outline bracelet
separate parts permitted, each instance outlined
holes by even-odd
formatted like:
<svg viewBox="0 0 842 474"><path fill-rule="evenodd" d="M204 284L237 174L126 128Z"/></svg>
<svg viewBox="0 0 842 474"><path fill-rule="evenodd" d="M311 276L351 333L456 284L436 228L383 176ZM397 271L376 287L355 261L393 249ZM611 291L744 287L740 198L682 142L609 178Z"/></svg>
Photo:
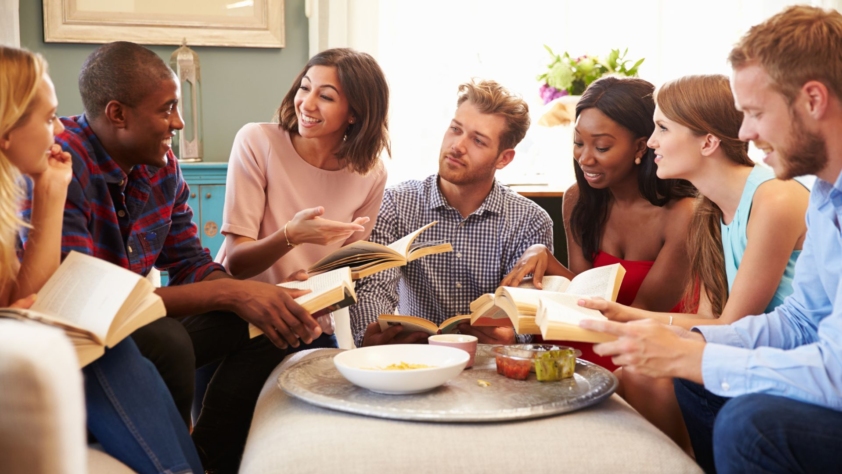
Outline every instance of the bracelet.
<svg viewBox="0 0 842 474"><path fill-rule="evenodd" d="M668 325L672 325L673 324L673 320L674 316L670 314L669 319Z"/></svg>
<svg viewBox="0 0 842 474"><path fill-rule="evenodd" d="M297 244L294 244L290 242L287 232L287 227L289 223L289 221L284 225L283 229L283 233L285 237L286 243L288 247L289 248L293 248L297 246Z"/></svg>

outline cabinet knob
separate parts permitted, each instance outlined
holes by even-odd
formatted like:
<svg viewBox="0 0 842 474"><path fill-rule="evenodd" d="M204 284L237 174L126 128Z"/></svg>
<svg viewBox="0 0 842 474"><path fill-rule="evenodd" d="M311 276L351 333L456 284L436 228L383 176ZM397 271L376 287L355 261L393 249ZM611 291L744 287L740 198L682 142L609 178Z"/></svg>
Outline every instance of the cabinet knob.
<svg viewBox="0 0 842 474"><path fill-rule="evenodd" d="M211 193L207 193L206 196L207 199L210 199L211 197Z"/></svg>
<svg viewBox="0 0 842 474"><path fill-rule="evenodd" d="M190 198L196 198L196 193L191 193Z"/></svg>

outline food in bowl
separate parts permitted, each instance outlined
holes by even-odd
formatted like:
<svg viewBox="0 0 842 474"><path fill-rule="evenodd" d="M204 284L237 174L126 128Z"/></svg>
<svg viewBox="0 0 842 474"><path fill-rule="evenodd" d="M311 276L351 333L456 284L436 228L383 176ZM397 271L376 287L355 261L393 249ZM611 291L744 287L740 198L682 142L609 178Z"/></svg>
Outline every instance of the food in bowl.
<svg viewBox="0 0 842 474"><path fill-rule="evenodd" d="M424 369L433 368L435 367L430 365L424 364L413 364L402 361L398 363L392 364L385 367L381 367L370 369L371 370L407 370Z"/></svg>
<svg viewBox="0 0 842 474"><path fill-rule="evenodd" d="M575 371L576 356L582 355L580 351L569 347L545 344L521 344L523 345L499 346L494 348L495 358L498 373L512 379L521 380L526 380L530 372L535 371L538 381L555 381L572 377Z"/></svg>
<svg viewBox="0 0 842 474"><path fill-rule="evenodd" d="M465 351L449 347L414 344L407 345L389 345L365 347L341 352L334 357L334 363L338 371L350 382L356 385L379 393L390 394L405 394L418 393L436 388L461 373L468 361L469 356ZM405 370L384 370L391 365L399 366L405 363L411 365L424 365L428 367Z"/></svg>

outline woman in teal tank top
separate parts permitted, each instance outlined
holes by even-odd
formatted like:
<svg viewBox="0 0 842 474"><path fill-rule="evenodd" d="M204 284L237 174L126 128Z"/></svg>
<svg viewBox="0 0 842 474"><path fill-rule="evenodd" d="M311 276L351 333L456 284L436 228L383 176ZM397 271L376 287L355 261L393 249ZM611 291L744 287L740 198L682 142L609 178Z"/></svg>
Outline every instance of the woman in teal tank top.
<svg viewBox="0 0 842 474"><path fill-rule="evenodd" d="M749 315L764 313L780 304L790 292L794 266L806 233L805 216L809 195L805 187L794 181L775 180L771 170L753 163L747 155L748 145L738 139L743 114L735 108L728 78L720 75L685 77L666 83L656 91L655 130L648 143L655 151L659 177L687 179L699 190L694 216L688 232L688 249L691 278L686 287L684 306L697 309L696 314L656 313L601 300L582 301L583 306L600 310L608 318L617 321L650 319L687 328L707 324L727 324ZM653 379L638 375L622 373L623 397L643 415L689 452L691 447L675 397L671 379ZM760 149L770 151L765 143L755 143Z"/></svg>

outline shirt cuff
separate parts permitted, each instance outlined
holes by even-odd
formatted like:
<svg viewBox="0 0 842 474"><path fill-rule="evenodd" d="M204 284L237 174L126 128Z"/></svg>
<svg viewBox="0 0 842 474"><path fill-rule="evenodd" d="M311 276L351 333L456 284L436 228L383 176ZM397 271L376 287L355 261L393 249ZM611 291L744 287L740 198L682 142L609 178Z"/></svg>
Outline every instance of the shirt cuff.
<svg viewBox="0 0 842 474"><path fill-rule="evenodd" d="M751 351L747 349L714 343L707 343L703 352L702 367L702 376L705 388L716 395L724 397L734 397L748 392L748 370Z"/></svg>
<svg viewBox="0 0 842 474"><path fill-rule="evenodd" d="M738 335L737 331L730 325L703 325L693 327L692 330L701 333L704 337L706 342L737 347L745 347L745 346L742 340Z"/></svg>

